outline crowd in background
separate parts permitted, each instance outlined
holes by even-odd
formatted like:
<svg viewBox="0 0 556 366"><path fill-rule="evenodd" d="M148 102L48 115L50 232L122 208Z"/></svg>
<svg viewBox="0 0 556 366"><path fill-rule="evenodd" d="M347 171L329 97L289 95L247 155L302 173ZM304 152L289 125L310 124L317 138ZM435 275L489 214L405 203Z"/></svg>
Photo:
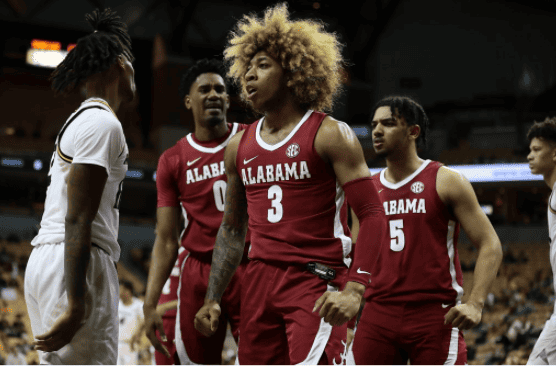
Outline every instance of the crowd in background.
<svg viewBox="0 0 556 366"><path fill-rule="evenodd" d="M548 258L548 243L504 243L504 257L500 272L485 305L482 322L479 326L464 333L468 349L468 363L492 365L499 364L525 364L534 344L540 333L545 322L552 314L554 303L554 291L553 278ZM31 346L32 338L30 324L23 296L23 280L26 262L32 248L29 242L19 241L16 234L0 239L0 363L5 364L38 364L38 356ZM472 286L472 277L477 251L470 245L462 245L460 249L460 256L464 277L464 288L467 294ZM235 358L235 346L232 340L225 348L223 358L226 362L233 362ZM146 364L150 363L151 358L146 346L142 348L141 360ZM144 288L137 288L136 293L140 299ZM142 255L137 258L148 262L148 255Z"/></svg>
<svg viewBox="0 0 556 366"><path fill-rule="evenodd" d="M464 333L468 351L468 363L489 365L504 364L526 364L533 347L541 332L545 322L553 312L554 300L554 291L553 278L548 255L549 245L541 243L503 243L504 257L500 272L489 294L484 308L482 321L480 325ZM471 286L472 271L476 254L472 247L460 249L460 256L464 273L464 289L469 290Z"/></svg>

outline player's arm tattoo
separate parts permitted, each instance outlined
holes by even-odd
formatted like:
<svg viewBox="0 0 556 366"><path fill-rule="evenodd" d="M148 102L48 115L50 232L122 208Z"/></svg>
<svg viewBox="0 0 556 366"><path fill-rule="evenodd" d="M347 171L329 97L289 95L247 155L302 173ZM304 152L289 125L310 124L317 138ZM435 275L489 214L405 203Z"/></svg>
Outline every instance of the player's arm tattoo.
<svg viewBox="0 0 556 366"><path fill-rule="evenodd" d="M87 164L72 164L67 181L67 188L68 206L65 221L65 247L64 274L69 303L70 307L84 306L86 287L86 274L90 258L91 244L91 233L92 223L97 213L107 177L106 171L103 167Z"/></svg>
<svg viewBox="0 0 556 366"><path fill-rule="evenodd" d="M243 257L248 218L247 213L247 202L245 188L238 174L228 174L228 181L226 193L226 200L223 221L219 229L213 251L213 255L209 281L206 297L205 300L214 300L219 302L227 286L240 263Z"/></svg>

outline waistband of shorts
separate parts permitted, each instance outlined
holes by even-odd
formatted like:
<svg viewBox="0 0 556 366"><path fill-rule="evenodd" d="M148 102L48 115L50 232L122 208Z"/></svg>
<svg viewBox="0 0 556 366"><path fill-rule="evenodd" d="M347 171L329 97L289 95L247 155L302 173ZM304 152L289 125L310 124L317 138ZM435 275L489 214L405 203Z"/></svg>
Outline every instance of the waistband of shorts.
<svg viewBox="0 0 556 366"><path fill-rule="evenodd" d="M317 263L314 261L305 263L289 262L271 261L258 259L250 260L252 262L259 262L264 265L274 267L280 268L282 270L287 270L293 268L301 272L307 272L319 277L315 274L310 272L308 266L309 263ZM334 270L337 274L336 280L337 279L346 275L349 269L347 267L339 265L340 266L324 264L329 268Z"/></svg>
<svg viewBox="0 0 556 366"><path fill-rule="evenodd" d="M98 248L104 252L108 255L111 255L106 250L97 244L92 242L91 245Z"/></svg>
<svg viewBox="0 0 556 366"><path fill-rule="evenodd" d="M41 243L34 246L35 247L39 247L45 245L59 245L66 242L62 241L61 242L51 243ZM97 244L92 242L91 241L91 246L97 247L98 248L109 256L111 255L103 248Z"/></svg>

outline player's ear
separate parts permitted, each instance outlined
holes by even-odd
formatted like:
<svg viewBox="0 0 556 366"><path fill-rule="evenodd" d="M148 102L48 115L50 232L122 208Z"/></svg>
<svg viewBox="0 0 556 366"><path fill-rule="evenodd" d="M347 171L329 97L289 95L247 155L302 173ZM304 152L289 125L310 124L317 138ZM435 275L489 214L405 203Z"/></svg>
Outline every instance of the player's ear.
<svg viewBox="0 0 556 366"><path fill-rule="evenodd" d="M123 55L119 55L118 58L118 66L123 69L125 68L125 62L124 57Z"/></svg>
<svg viewBox="0 0 556 366"><path fill-rule="evenodd" d="M191 100L189 95L186 95L184 98L184 103L187 110L191 109Z"/></svg>
<svg viewBox="0 0 556 366"><path fill-rule="evenodd" d="M410 133L410 137L411 137L416 140L417 140L419 136L421 131L421 127L418 125L413 125L412 127L411 125L409 129Z"/></svg>

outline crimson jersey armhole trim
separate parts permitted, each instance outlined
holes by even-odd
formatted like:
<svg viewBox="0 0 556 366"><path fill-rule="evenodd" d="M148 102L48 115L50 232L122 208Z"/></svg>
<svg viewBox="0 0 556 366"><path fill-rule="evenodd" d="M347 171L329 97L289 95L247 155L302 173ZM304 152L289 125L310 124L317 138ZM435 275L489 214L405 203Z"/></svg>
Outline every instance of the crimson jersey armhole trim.
<svg viewBox="0 0 556 366"><path fill-rule="evenodd" d="M435 196L438 201L444 208L445 213L448 220L451 220L459 224L459 221L453 212L451 206L444 202L441 198L438 192L438 189L435 187ZM459 175L460 173L454 169L448 167L438 162L434 162L438 164L438 169L436 173L435 182L435 186L438 184L438 174L443 167L452 171L456 171Z"/></svg>
<svg viewBox="0 0 556 366"><path fill-rule="evenodd" d="M323 115L318 127L315 132L312 143L312 152L317 156L325 163L328 168L331 165L321 156L320 155L316 150L315 145L316 137L324 121L328 116L328 114L320 112L314 112L317 113L322 113ZM335 174L333 168L331 168L332 174Z"/></svg>

